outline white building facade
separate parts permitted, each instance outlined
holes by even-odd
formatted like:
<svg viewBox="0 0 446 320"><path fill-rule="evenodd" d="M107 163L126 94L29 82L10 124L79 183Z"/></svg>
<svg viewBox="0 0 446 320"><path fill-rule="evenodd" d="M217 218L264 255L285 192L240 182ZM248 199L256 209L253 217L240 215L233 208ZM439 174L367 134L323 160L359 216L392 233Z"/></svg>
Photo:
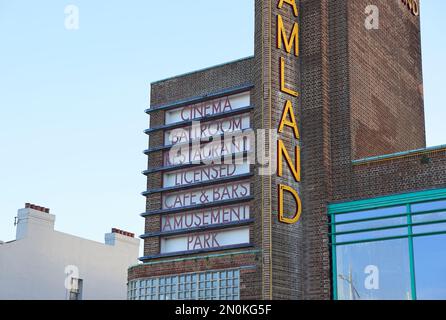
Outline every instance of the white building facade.
<svg viewBox="0 0 446 320"><path fill-rule="evenodd" d="M125 300L127 296L127 268L136 263L139 255L139 239L135 239L133 234L116 229L105 235L105 243L96 242L60 232L54 230L55 216L49 213L49 209L29 204L26 204L25 208L18 210L16 240L8 242L0 242L0 300Z"/></svg>

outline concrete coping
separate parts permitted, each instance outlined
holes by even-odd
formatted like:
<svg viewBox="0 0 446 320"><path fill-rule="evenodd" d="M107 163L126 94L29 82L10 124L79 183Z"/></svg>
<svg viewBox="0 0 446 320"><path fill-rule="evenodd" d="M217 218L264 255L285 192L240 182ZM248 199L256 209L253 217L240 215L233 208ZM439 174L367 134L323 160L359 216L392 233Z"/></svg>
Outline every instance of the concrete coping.
<svg viewBox="0 0 446 320"><path fill-rule="evenodd" d="M435 153L446 151L446 145L436 146L427 148L412 150L384 155L365 158L352 161L353 165L361 165L365 164L378 162L389 161L402 158L406 158L411 157Z"/></svg>

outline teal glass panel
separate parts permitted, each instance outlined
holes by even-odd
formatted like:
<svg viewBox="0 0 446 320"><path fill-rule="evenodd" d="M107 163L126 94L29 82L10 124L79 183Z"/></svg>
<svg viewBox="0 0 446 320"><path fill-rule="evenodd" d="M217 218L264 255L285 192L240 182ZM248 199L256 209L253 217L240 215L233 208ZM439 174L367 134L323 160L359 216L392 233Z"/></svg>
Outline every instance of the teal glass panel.
<svg viewBox="0 0 446 320"><path fill-rule="evenodd" d="M336 235L336 243L340 243L358 241L366 241L376 239L392 237L401 236L408 236L408 227L403 228L385 229L386 230L369 231L365 232L348 234L342 235Z"/></svg>
<svg viewBox="0 0 446 320"><path fill-rule="evenodd" d="M415 270L417 293L417 299L422 300L446 300L446 233L445 235L416 237L414 239L414 244Z"/></svg>
<svg viewBox="0 0 446 320"><path fill-rule="evenodd" d="M339 300L408 300L412 299L411 287L409 249L408 239L398 239L385 241L336 246L337 260L337 294Z"/></svg>
<svg viewBox="0 0 446 320"><path fill-rule="evenodd" d="M413 227L413 233L416 234L431 233L442 232L446 232L446 223L438 223L434 224L431 224L416 226ZM446 242L445 245L446 247Z"/></svg>
<svg viewBox="0 0 446 320"><path fill-rule="evenodd" d="M446 209L446 200L442 200L440 201L428 202L416 204L411 205L411 212L413 213L425 211L437 210L442 209Z"/></svg>
<svg viewBox="0 0 446 320"><path fill-rule="evenodd" d="M413 223L433 222L437 221L446 220L446 211L442 211L444 212L440 212L428 214L423 214L413 215L412 219Z"/></svg>
<svg viewBox="0 0 446 320"><path fill-rule="evenodd" d="M407 224L407 216L402 216L404 217L382 219L380 220L375 220L360 222L336 225L336 232L345 232L359 230L379 228L386 227L394 226L403 225Z"/></svg>
<svg viewBox="0 0 446 320"><path fill-rule="evenodd" d="M355 220L375 218L401 214L405 214L407 210L406 206L397 206L399 207L384 208L372 210L355 212L346 214L340 214L335 216L335 222L343 222Z"/></svg>

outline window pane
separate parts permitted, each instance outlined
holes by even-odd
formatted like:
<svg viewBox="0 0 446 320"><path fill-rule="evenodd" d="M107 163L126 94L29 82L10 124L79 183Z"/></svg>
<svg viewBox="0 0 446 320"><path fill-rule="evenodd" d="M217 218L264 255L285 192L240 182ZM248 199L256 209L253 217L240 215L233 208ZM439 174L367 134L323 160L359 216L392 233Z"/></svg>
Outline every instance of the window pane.
<svg viewBox="0 0 446 320"><path fill-rule="evenodd" d="M374 218L379 217L383 217L393 215L403 214L407 212L406 208L405 206L401 206L399 207L385 208L373 210L357 212L346 214L340 214L335 216L336 223L337 222L342 222L354 220Z"/></svg>
<svg viewBox="0 0 446 320"><path fill-rule="evenodd" d="M406 300L411 299L411 292L410 271L408 239L393 240L376 242L364 243L342 246L337 246L337 273L338 299L343 300Z"/></svg>
<svg viewBox="0 0 446 320"><path fill-rule="evenodd" d="M446 209L446 200L442 200L442 201L429 202L425 203L415 204L411 206L411 211L412 213L416 212L429 211L433 210Z"/></svg>
<svg viewBox="0 0 446 320"><path fill-rule="evenodd" d="M344 232L358 230L369 229L374 228L378 228L390 226L403 225L407 224L407 216L402 216L404 217L386 219L369 221L355 223L336 225L336 232Z"/></svg>
<svg viewBox="0 0 446 320"><path fill-rule="evenodd" d="M431 224L427 225L415 226L413 228L413 233L418 234L424 233L439 232L446 231L446 223L438 223L436 224Z"/></svg>
<svg viewBox="0 0 446 320"><path fill-rule="evenodd" d="M431 214L427 214L413 215L412 219L413 223L427 222L434 221L446 220L446 211L442 212L434 213Z"/></svg>
<svg viewBox="0 0 446 320"><path fill-rule="evenodd" d="M336 243L364 240L368 240L382 238L397 236L403 236L408 234L408 228L407 227L403 228L399 228L383 230L366 232L360 233L356 233L336 236Z"/></svg>
<svg viewBox="0 0 446 320"><path fill-rule="evenodd" d="M440 236L416 237L414 239L414 247L415 269L417 295L417 299L422 300L446 300L446 235L438 235Z"/></svg>

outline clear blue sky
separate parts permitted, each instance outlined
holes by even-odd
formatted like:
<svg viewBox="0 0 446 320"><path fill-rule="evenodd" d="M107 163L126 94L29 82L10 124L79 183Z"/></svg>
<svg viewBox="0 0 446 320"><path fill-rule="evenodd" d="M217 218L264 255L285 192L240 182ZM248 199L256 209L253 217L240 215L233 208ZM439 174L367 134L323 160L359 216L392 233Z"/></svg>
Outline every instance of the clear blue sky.
<svg viewBox="0 0 446 320"><path fill-rule="evenodd" d="M0 240L12 240L15 235L13 223L16 210L28 202L50 207L57 216L56 229L103 242L103 234L115 226L141 235L144 225L139 213L144 211L145 203L140 193L145 187L145 177L139 173L146 168L146 158L141 151L147 147L147 138L142 132L149 124L143 109L148 107L150 82L197 69L233 60L253 54L253 0L231 0L219 1L197 0L149 1L145 0L121 1L114 0L102 1L81 0L63 1L46 1L0 0ZM422 6L425 91L428 138L429 145L445 144L443 94L442 81L446 72L446 43L442 23L446 0L424 0ZM64 9L67 4L76 4L80 10L80 30L66 31Z"/></svg>

